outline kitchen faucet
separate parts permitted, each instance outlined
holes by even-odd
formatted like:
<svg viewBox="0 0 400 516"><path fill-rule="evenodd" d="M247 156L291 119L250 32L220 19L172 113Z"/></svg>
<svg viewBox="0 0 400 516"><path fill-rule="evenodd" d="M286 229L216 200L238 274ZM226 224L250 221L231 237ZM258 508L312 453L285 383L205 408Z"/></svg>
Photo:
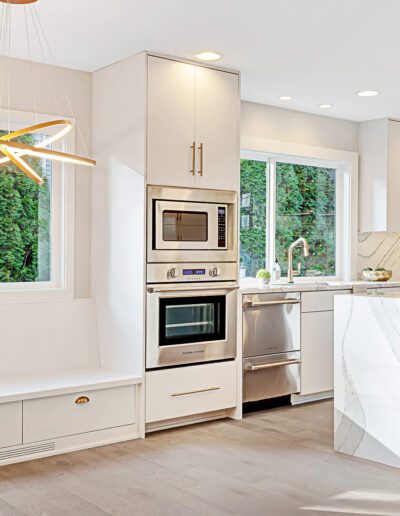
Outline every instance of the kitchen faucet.
<svg viewBox="0 0 400 516"><path fill-rule="evenodd" d="M300 267L298 271L293 271L292 265L293 257L293 249L300 244L302 244L304 249L304 255L306 258L309 254L309 249L308 244L305 238L301 237L300 237L289 246L288 251L288 270L287 277L288 283L293 283L293 276L295 275L299 275L300 273Z"/></svg>

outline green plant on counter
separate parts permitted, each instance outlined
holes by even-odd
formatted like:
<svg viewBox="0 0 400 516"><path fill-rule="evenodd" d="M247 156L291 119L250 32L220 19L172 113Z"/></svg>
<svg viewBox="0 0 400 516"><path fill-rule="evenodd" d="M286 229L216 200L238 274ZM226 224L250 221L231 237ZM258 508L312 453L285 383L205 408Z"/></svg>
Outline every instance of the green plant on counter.
<svg viewBox="0 0 400 516"><path fill-rule="evenodd" d="M264 269L261 269L257 272L256 277L258 279L269 279L271 278L271 274L268 270Z"/></svg>

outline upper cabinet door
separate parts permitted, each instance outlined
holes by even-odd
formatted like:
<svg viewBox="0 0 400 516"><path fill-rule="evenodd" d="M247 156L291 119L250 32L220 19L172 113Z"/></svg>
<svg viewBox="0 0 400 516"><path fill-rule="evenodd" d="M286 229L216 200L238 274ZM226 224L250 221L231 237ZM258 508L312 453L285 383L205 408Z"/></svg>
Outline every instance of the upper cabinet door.
<svg viewBox="0 0 400 516"><path fill-rule="evenodd" d="M166 185L189 187L194 186L193 153L195 149L191 148L195 139L195 67L192 65L158 57L148 56L148 98L147 153L147 184Z"/></svg>
<svg viewBox="0 0 400 516"><path fill-rule="evenodd" d="M230 190L238 190L239 162L239 113L240 107L239 84L239 76L233 73L225 72L196 65L196 126L195 137L197 149L196 162L196 186L204 188Z"/></svg>

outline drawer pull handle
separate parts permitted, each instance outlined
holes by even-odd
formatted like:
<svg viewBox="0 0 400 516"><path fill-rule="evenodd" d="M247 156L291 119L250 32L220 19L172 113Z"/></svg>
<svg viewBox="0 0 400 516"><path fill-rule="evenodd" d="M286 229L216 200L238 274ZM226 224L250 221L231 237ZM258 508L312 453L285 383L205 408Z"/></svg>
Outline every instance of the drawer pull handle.
<svg viewBox="0 0 400 516"><path fill-rule="evenodd" d="M220 390L222 388L220 387L213 387L209 388L190 391L179 393L173 393L172 392L171 397L176 397L188 395L205 392Z"/></svg>
<svg viewBox="0 0 400 516"><path fill-rule="evenodd" d="M258 365L244 364L243 369L246 371L256 371L256 370L272 368L290 365L300 364L303 362L302 361L298 359L293 359L295 360L286 360L278 362L275 362Z"/></svg>
<svg viewBox="0 0 400 516"><path fill-rule="evenodd" d="M299 304L302 302L299 300L291 299L287 299L285 300L266 301L254 302L252 301L248 301L244 303L244 307L245 309L250 308L254 308L266 306L282 305L286 305Z"/></svg>
<svg viewBox="0 0 400 516"><path fill-rule="evenodd" d="M89 403L90 400L89 397L85 396L79 396L75 401L76 404L84 404Z"/></svg>

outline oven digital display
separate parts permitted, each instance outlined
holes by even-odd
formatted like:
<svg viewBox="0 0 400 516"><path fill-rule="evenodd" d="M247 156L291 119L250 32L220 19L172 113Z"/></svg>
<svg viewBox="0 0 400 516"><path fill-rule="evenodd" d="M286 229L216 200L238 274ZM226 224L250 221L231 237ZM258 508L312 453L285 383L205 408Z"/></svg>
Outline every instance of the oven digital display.
<svg viewBox="0 0 400 516"><path fill-rule="evenodd" d="M205 275L206 272L205 269L183 269L182 272L183 275Z"/></svg>

